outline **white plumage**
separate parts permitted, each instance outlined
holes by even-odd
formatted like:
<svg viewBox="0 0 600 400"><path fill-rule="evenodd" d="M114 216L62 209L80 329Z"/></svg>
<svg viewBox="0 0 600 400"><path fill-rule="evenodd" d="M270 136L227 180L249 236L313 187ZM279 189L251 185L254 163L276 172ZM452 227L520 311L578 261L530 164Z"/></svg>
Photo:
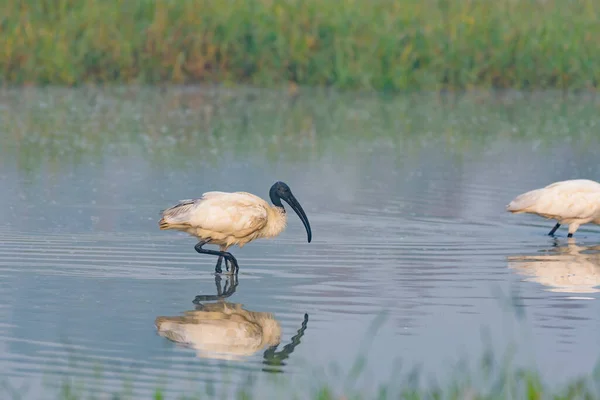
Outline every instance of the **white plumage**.
<svg viewBox="0 0 600 400"><path fill-rule="evenodd" d="M536 214L549 219L553 219L558 221L554 228L548 233L552 236L561 224L569 224L568 234L570 238L581 225L588 223L600 224L600 183L584 179L576 179L557 182L540 189L533 190L520 195L508 204L507 211L514 213L527 213Z"/></svg>
<svg viewBox="0 0 600 400"><path fill-rule="evenodd" d="M241 192L231 193L214 191L204 193L201 198L181 201L175 206L164 211L160 224L161 229L175 229L184 231L199 238L210 239L211 243L220 245L224 250L233 245L243 246L250 241L260 236L274 236L280 233L286 226L286 215L279 210L275 210L262 199L249 193ZM263 229L270 222L269 229ZM269 219L270 214L274 215Z"/></svg>
<svg viewBox="0 0 600 400"><path fill-rule="evenodd" d="M508 257L509 267L524 275L532 277L528 279L549 287L551 292L584 293L594 293L599 292L600 278L600 246L579 246L569 242L567 247L557 247L548 254L540 255L512 256Z"/></svg>
<svg viewBox="0 0 600 400"><path fill-rule="evenodd" d="M216 191L207 192L197 199L183 200L174 206L163 211L159 224L160 230L173 229L183 231L199 239L199 243L194 247L199 253L210 254L219 256L215 270L218 274L222 272L220 266L223 258L232 263L237 273L238 267L236 258L227 252L228 248L234 245L242 247L249 242L258 238L264 238L277 236L285 229L287 222L287 214L280 200L286 201L298 215L306 228L309 243L312 235L309 222L302 208L287 185L282 182L276 182L271 188L269 193L273 206L269 205L266 201L255 195L245 192L236 192L232 193ZM220 251L207 250L201 247L207 244L219 245Z"/></svg>
<svg viewBox="0 0 600 400"><path fill-rule="evenodd" d="M281 326L271 313L246 311L240 304L223 302L216 303L203 305L201 310L189 311L183 316L169 317L165 316L157 317L155 323L157 330L160 335L185 346L195 348L198 357L221 359L238 359L249 356L266 347L277 346L281 339Z"/></svg>

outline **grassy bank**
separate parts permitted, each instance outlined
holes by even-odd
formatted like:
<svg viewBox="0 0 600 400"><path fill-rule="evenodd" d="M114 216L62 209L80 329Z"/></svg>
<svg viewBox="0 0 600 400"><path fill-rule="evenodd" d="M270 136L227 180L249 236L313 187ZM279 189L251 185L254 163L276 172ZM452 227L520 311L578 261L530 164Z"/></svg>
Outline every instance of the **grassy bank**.
<svg viewBox="0 0 600 400"><path fill-rule="evenodd" d="M492 1L470 0L334 0L325 2L320 0L157 0L5 0L0 5L0 81L4 84L59 84L73 85L88 82L146 83L169 82L240 82L269 86L290 82L303 85L332 86L343 89L383 89L388 90L493 87L584 89L599 85L600 62L598 13L600 6L596 0L504 0Z"/></svg>

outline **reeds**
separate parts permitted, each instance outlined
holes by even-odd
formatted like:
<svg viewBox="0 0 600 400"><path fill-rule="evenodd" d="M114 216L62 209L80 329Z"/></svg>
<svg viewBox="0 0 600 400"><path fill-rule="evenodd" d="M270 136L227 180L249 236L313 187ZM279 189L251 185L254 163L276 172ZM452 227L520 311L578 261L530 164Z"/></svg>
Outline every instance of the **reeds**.
<svg viewBox="0 0 600 400"><path fill-rule="evenodd" d="M264 86L274 86L290 82L301 85L335 87L341 89L422 90L497 88L537 89L541 88L588 89L598 86L600 71L600 26L597 22L600 3L593 0L399 0L331 0L177 0L7 0L0 4L0 82L6 85L48 84L75 85L89 82L144 83L236 82Z"/></svg>

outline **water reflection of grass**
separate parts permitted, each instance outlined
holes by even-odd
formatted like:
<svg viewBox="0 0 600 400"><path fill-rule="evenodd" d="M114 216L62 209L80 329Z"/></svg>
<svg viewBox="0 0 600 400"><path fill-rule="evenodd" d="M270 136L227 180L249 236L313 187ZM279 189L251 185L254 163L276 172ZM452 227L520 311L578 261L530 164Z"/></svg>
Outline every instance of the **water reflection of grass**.
<svg viewBox="0 0 600 400"><path fill-rule="evenodd" d="M188 168L190 162L217 165L225 155L258 157L263 161L275 163L283 157L292 162L318 159L324 154L352 155L356 151L374 150L382 146L406 155L434 145L455 156L482 154L489 146L503 141L536 143L539 148L549 147L568 138L573 147L585 149L599 140L594 128L600 124L596 100L576 97L567 98L551 93L530 94L482 93L465 96L418 94L395 97L374 95L350 96L322 91L314 91L292 97L277 91L244 89L234 90L168 88L164 90L143 88L97 89L29 89L0 92L0 148L5 160L15 156L21 169L33 171L43 166L50 169L82 162L100 162L107 156L139 156L150 160L158 168L166 164L173 168Z"/></svg>
<svg viewBox="0 0 600 400"><path fill-rule="evenodd" d="M368 1L347 0L324 3L318 0L233 0L225 3L219 0L160 1L87 0L7 0L0 7L0 50L0 81L7 83L76 84L83 82L136 82L141 83L207 81L246 82L262 85L271 85L289 81L307 85L331 85L342 88L409 89L469 88L473 86L533 88L537 87L588 88L598 85L598 52L593 49L600 31L594 0L563 1L559 0L482 1L426 0L378 1L375 6Z"/></svg>

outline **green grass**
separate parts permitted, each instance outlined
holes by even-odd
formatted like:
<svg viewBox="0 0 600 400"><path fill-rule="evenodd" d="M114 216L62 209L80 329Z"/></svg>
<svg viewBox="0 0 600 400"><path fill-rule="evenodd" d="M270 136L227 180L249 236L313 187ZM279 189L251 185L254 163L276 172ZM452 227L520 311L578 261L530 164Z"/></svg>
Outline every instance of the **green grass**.
<svg viewBox="0 0 600 400"><path fill-rule="evenodd" d="M342 89L410 90L422 89L520 88L592 89L599 85L600 43L599 2L595 0L373 0L177 0L6 0L0 3L0 83L21 85L36 84L76 85L88 82L143 83L235 82L264 86L274 86L288 83L312 86L331 86Z"/></svg>
<svg viewBox="0 0 600 400"><path fill-rule="evenodd" d="M238 399L242 400L263 399L266 392L270 394L268 398L326 400L353 400L372 399L383 400L392 399L415 400L419 399L478 400L524 399L531 400L551 399L558 400L591 400L600 399L599 376L579 377L559 387L546 384L535 371L520 369L509 372L495 371L495 375L489 377L485 385L467 377L459 378L444 387L433 383L426 385L419 385L413 382L414 378L406 378L399 376L396 381L369 391L350 389L337 389L329 384L320 382L309 388L300 388L293 385L287 376L277 380L265 380L259 385L254 377L237 385L225 385L219 388L209 383L195 382L198 388L186 391L176 387L175 392L162 388L142 391L136 390L135 381L123 383L122 389L100 388L96 386L86 386L84 382L75 378L56 378L59 383L55 386L46 386L44 398L61 400L100 399L123 400L143 399L154 400L172 399L183 400L218 399ZM6 384L0 387L0 393L3 399L19 399L34 398L35 392L21 391Z"/></svg>

